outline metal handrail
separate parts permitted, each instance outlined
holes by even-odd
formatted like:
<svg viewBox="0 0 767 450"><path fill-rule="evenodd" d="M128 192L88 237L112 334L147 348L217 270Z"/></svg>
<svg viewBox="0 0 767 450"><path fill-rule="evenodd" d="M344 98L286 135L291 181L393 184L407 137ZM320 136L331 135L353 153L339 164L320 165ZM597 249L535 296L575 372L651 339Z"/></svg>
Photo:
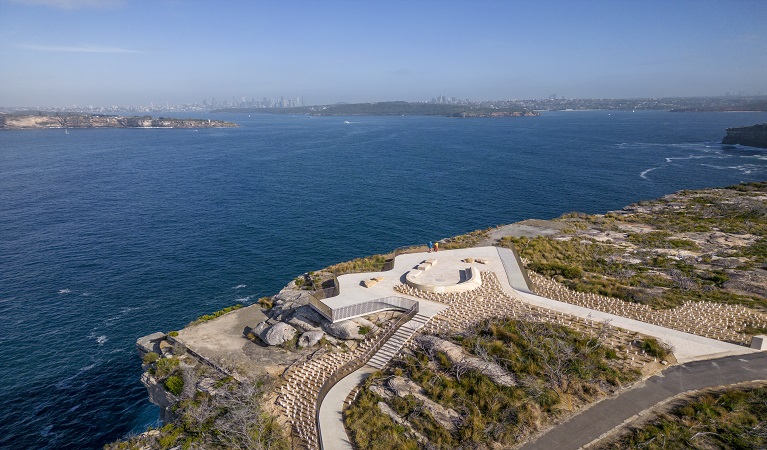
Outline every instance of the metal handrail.
<svg viewBox="0 0 767 450"><path fill-rule="evenodd" d="M330 376L322 386L318 394L315 413L317 434L320 449L324 450L320 425L320 411L322 403L327 394L339 381L366 364L373 356L401 326L412 319L419 312L419 305L417 301L415 304L388 329L379 337L377 342L360 356L342 366Z"/></svg>

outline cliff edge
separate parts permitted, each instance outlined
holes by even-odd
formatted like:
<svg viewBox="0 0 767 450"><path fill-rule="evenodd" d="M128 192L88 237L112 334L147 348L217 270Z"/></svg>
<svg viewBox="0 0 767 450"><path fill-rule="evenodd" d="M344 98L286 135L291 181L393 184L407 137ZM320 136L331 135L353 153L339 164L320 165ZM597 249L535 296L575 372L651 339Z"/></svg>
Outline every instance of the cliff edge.
<svg viewBox="0 0 767 450"><path fill-rule="evenodd" d="M722 144L736 145L736 144L753 147L762 148L767 148L767 123L750 126L735 128L729 128L726 130L727 134L722 141Z"/></svg>

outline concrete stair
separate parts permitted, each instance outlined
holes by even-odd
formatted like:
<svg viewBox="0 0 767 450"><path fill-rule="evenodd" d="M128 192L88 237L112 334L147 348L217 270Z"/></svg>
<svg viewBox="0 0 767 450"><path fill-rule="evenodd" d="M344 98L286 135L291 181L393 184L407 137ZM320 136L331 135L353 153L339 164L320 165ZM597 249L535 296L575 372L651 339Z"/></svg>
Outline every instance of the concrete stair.
<svg viewBox="0 0 767 450"><path fill-rule="evenodd" d="M418 313L411 320L401 326L373 356L368 362L367 365L379 370L386 366L390 360L394 357L417 330L421 328L429 321L430 317Z"/></svg>

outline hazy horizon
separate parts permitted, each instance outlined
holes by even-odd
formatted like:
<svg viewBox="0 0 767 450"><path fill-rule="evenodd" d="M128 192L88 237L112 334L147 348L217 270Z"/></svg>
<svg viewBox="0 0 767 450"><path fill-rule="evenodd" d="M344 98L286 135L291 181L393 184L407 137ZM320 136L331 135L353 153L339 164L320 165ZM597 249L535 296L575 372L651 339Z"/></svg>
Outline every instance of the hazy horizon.
<svg viewBox="0 0 767 450"><path fill-rule="evenodd" d="M215 3L168 0L149 2L122 0L0 0L0 100L0 106L53 106L183 104L209 99L303 97L305 105L386 101L423 101L441 95L471 100L535 99L554 94L571 98L632 98L720 96L726 93L767 94L767 1L587 2L544 1L535 3L490 1L468 2L443 1L367 3L346 1L269 3L229 1Z"/></svg>

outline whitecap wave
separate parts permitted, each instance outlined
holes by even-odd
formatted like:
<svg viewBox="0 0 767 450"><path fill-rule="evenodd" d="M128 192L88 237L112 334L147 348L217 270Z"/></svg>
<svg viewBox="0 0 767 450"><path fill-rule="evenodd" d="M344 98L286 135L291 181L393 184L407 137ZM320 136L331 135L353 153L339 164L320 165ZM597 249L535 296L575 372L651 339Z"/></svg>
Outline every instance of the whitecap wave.
<svg viewBox="0 0 767 450"><path fill-rule="evenodd" d="M246 302L250 301L253 296L252 295L250 296L243 297L239 298L236 298L235 301L240 302Z"/></svg>
<svg viewBox="0 0 767 450"><path fill-rule="evenodd" d="M247 285L243 284L239 284L241 285L238 285L232 288L235 289L241 289L247 287Z"/></svg>
<svg viewBox="0 0 767 450"><path fill-rule="evenodd" d="M71 290L69 289L60 289L58 292L58 294L67 294L71 293Z"/></svg>
<svg viewBox="0 0 767 450"><path fill-rule="evenodd" d="M722 166L710 164L701 164L702 166L720 170L735 170L743 174L750 174L761 171L763 169L762 167L750 164L729 166Z"/></svg>
<svg viewBox="0 0 767 450"><path fill-rule="evenodd" d="M96 340L99 345L103 345L108 339L107 336L103 335L99 335Z"/></svg>
<svg viewBox="0 0 767 450"><path fill-rule="evenodd" d="M646 180L650 180L649 179L647 176L648 173L660 168L661 167L654 167L645 170L641 172L639 176L644 179Z"/></svg>
<svg viewBox="0 0 767 450"><path fill-rule="evenodd" d="M669 163L679 160L685 160L706 159L712 159L710 158L718 159L722 159L722 157L720 156L708 155L688 155L690 156L682 157L669 157L665 158L666 162Z"/></svg>

